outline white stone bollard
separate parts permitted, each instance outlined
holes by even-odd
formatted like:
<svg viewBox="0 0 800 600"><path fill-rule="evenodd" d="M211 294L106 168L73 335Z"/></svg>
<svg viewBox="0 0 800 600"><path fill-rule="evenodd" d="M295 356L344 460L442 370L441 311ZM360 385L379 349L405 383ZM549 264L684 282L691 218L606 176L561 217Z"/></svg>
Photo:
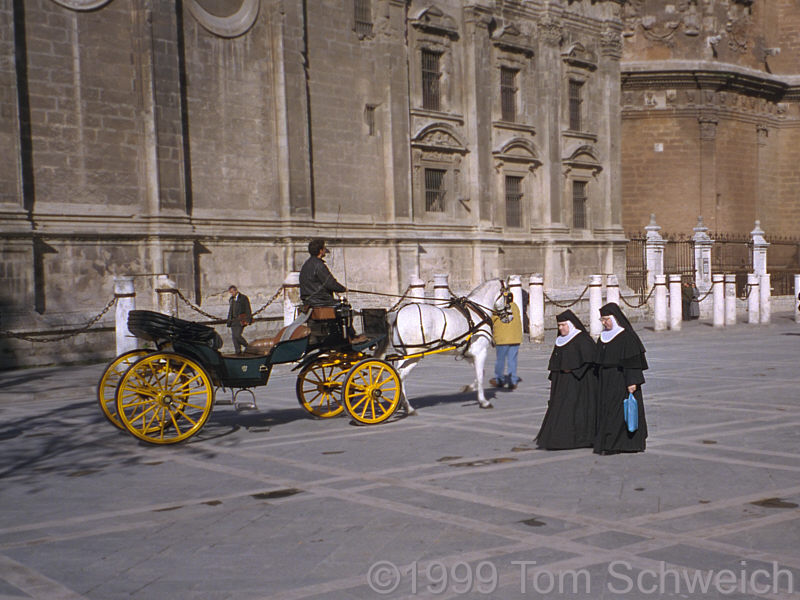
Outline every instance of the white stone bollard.
<svg viewBox="0 0 800 600"><path fill-rule="evenodd" d="M602 304L602 275L590 275L589 292L589 314L590 334L595 337L599 336L602 330L602 325L600 321L600 315L599 311Z"/></svg>
<svg viewBox="0 0 800 600"><path fill-rule="evenodd" d="M672 330L680 330L682 326L682 294L681 275L674 275L669 275L669 328Z"/></svg>
<svg viewBox="0 0 800 600"><path fill-rule="evenodd" d="M292 271L286 278L283 283L283 304L284 326L290 325L296 319L297 309L300 305L299 272Z"/></svg>
<svg viewBox="0 0 800 600"><path fill-rule="evenodd" d="M667 329L667 291L666 276L662 274L654 276L654 331L662 331Z"/></svg>
<svg viewBox="0 0 800 600"><path fill-rule="evenodd" d="M725 327L724 287L724 278L723 274L712 274L713 315L713 327Z"/></svg>
<svg viewBox="0 0 800 600"><path fill-rule="evenodd" d="M508 287L512 294L514 301L519 309L522 316L523 302L523 298L521 280L521 276L517 275L510 275L508 278Z"/></svg>
<svg viewBox="0 0 800 600"><path fill-rule="evenodd" d="M735 274L726 274L724 277L724 288L725 324L726 326L735 325L737 320L736 313L736 278Z"/></svg>
<svg viewBox="0 0 800 600"><path fill-rule="evenodd" d="M700 318L707 319L711 317L713 313L713 299L712 295L708 293L712 285L712 275L711 271L712 259L711 253L714 242L707 233L709 228L704 225L702 216L699 216L697 225L694 229L695 233L693 237L695 260L695 284L698 290L700 296L704 298L700 303Z"/></svg>
<svg viewBox="0 0 800 600"><path fill-rule="evenodd" d="M609 274L606 278L606 302L620 304L620 293L618 280L617 276L613 274Z"/></svg>
<svg viewBox="0 0 800 600"><path fill-rule="evenodd" d="M177 290L177 286L175 282L170 279L167 275L162 274L157 276L157 286L155 290L158 300L158 310L162 313L174 317L178 317Z"/></svg>
<svg viewBox="0 0 800 600"><path fill-rule="evenodd" d="M434 297L435 299L434 304L442 305L448 303L451 296L448 281L449 279L449 274L434 274Z"/></svg>
<svg viewBox="0 0 800 600"><path fill-rule="evenodd" d="M422 279L415 275L412 275L410 279L407 298L420 300L424 299L425 295L425 283Z"/></svg>
<svg viewBox="0 0 800 600"><path fill-rule="evenodd" d="M543 276L539 274L530 275L529 284L529 334L531 342L540 343L544 342L544 305Z"/></svg>
<svg viewBox="0 0 800 600"><path fill-rule="evenodd" d="M753 324L758 324L760 321L760 296L759 275L755 273L749 273L747 277L748 289L748 323Z"/></svg>
<svg viewBox="0 0 800 600"><path fill-rule="evenodd" d="M760 296L760 321L762 324L766 324L770 323L771 317L771 282L769 273L760 274L759 288Z"/></svg>
<svg viewBox="0 0 800 600"><path fill-rule="evenodd" d="M796 323L800 323L800 274L794 274L794 318Z"/></svg>
<svg viewBox="0 0 800 600"><path fill-rule="evenodd" d="M126 352L137 349L139 346L139 340L129 331L127 326L128 316L131 311L135 310L135 297L134 278L130 276L114 276L114 294L116 299L115 318L116 342L116 354L120 355Z"/></svg>

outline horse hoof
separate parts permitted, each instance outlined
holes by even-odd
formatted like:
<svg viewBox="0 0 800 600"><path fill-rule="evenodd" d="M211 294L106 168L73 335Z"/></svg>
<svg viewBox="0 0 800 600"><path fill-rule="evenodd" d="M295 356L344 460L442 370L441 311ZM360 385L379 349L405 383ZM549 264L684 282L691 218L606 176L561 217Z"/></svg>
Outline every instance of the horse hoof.
<svg viewBox="0 0 800 600"><path fill-rule="evenodd" d="M411 410L407 411L407 416L417 416L418 414L418 413L415 408Z"/></svg>
<svg viewBox="0 0 800 600"><path fill-rule="evenodd" d="M480 404L480 408L485 409L490 409L494 408L492 404L489 402L484 403L486 404Z"/></svg>

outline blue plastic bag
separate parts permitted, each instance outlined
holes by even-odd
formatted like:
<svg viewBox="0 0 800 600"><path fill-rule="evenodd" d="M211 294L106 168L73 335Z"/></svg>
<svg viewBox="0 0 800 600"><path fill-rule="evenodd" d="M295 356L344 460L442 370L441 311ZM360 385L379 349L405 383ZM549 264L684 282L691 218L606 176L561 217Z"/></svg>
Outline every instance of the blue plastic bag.
<svg viewBox="0 0 800 600"><path fill-rule="evenodd" d="M637 400L630 392L628 396L624 401L624 418L629 432L634 433L638 428L638 409Z"/></svg>

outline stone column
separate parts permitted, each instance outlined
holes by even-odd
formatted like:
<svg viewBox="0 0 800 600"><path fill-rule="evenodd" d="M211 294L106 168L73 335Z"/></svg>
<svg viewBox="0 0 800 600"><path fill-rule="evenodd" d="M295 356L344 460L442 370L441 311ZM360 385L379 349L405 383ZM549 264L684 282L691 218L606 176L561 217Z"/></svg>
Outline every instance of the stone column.
<svg viewBox="0 0 800 600"><path fill-rule="evenodd" d="M748 323L753 324L758 324L760 321L760 296L759 275L750 272L747 279L748 285Z"/></svg>
<svg viewBox="0 0 800 600"><path fill-rule="evenodd" d="M646 234L645 246L647 269L647 291L651 290L655 283L655 277L658 275L664 275L663 256L666 242L660 234L661 227L657 225L655 215L651 214L649 225L645 226Z"/></svg>
<svg viewBox="0 0 800 600"><path fill-rule="evenodd" d="M768 324L771 319L771 286L770 273L760 274L759 288L760 296L760 322L763 324Z"/></svg>
<svg viewBox="0 0 800 600"><path fill-rule="evenodd" d="M800 274L794 274L794 319L796 323L800 323Z"/></svg>
<svg viewBox="0 0 800 600"><path fill-rule="evenodd" d="M175 282L170 279L167 275L162 274L157 276L156 286L155 290L158 300L158 310L162 313L174 317L178 317L177 292L177 286Z"/></svg>
<svg viewBox="0 0 800 600"><path fill-rule="evenodd" d="M408 298L422 300L425 296L425 283L422 279L415 275L412 275L409 279L409 285Z"/></svg>
<svg viewBox="0 0 800 600"><path fill-rule="evenodd" d="M135 309L135 299L134 278L130 276L114 276L114 292L116 300L115 314L116 332L116 354L119 355L131 350L136 350L139 346L139 340L128 330L127 323L129 313Z"/></svg>
<svg viewBox="0 0 800 600"><path fill-rule="evenodd" d="M434 297L435 299L434 304L442 305L447 303L451 296L448 282L449 278L449 274L434 274Z"/></svg>
<svg viewBox="0 0 800 600"><path fill-rule="evenodd" d="M602 304L602 275L591 275L589 286L589 316L590 334L595 337L599 336L602 330L602 325L600 321L600 317L599 310Z"/></svg>
<svg viewBox="0 0 800 600"><path fill-rule="evenodd" d="M752 256L753 272L760 276L767 273L767 249L770 244L764 239L764 232L760 227L760 220L755 221L755 228L751 232L753 248L752 249Z"/></svg>
<svg viewBox="0 0 800 600"><path fill-rule="evenodd" d="M666 276L662 274L654 276L654 284L655 288L654 295L654 331L662 331L667 329L667 291Z"/></svg>
<svg viewBox="0 0 800 600"><path fill-rule="evenodd" d="M296 308L300 305L299 272L293 271L285 279L283 285L283 303L284 327L289 325L296 319Z"/></svg>
<svg viewBox="0 0 800 600"><path fill-rule="evenodd" d="M613 274L608 274L606 280L606 302L620 304L620 290L617 276Z"/></svg>
<svg viewBox="0 0 800 600"><path fill-rule="evenodd" d="M669 328L672 330L680 330L682 325L682 295L681 276L673 274L669 276Z"/></svg>
<svg viewBox="0 0 800 600"><path fill-rule="evenodd" d="M540 343L544 342L544 305L543 276L540 274L532 274L529 279L529 334L531 342Z"/></svg>
<svg viewBox="0 0 800 600"><path fill-rule="evenodd" d="M712 271L711 252L714 241L707 235L708 228L704 225L702 216L699 216L697 225L694 229L694 234L693 239L694 245L695 267L695 284L699 292L700 297L705 296L711 288L712 282ZM713 310L713 298L709 294L700 304L700 318L707 319L711 317Z"/></svg>
<svg viewBox="0 0 800 600"><path fill-rule="evenodd" d="M713 290L712 294L713 300L713 327L725 327L724 294L724 278L723 274L712 274L712 286Z"/></svg>
<svg viewBox="0 0 800 600"><path fill-rule="evenodd" d="M521 275L510 275L508 278L508 286L513 296L514 300L521 312L523 307L523 299L521 279Z"/></svg>

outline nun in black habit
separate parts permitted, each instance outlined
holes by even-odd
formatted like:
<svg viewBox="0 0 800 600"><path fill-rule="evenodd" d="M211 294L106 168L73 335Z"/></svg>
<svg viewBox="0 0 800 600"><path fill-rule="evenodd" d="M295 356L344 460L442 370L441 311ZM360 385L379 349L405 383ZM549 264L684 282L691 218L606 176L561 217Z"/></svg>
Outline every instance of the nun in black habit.
<svg viewBox="0 0 800 600"><path fill-rule="evenodd" d="M569 309L556 316L559 332L549 363L551 387L547 411L536 439L538 448L551 450L592 447L596 434L597 380L594 363L596 352L596 345L579 319Z"/></svg>
<svg viewBox="0 0 800 600"><path fill-rule="evenodd" d="M596 361L598 365L599 388L598 399L598 429L594 444L594 452L600 454L613 454L621 452L640 452L645 450L647 431L641 386L645 381L643 373L648 367L645 356L645 348L629 322L616 303L609 303L600 308L603 330L597 343ZM631 434L628 430L624 418L623 402L630 392L636 397L638 408L638 429Z"/></svg>

